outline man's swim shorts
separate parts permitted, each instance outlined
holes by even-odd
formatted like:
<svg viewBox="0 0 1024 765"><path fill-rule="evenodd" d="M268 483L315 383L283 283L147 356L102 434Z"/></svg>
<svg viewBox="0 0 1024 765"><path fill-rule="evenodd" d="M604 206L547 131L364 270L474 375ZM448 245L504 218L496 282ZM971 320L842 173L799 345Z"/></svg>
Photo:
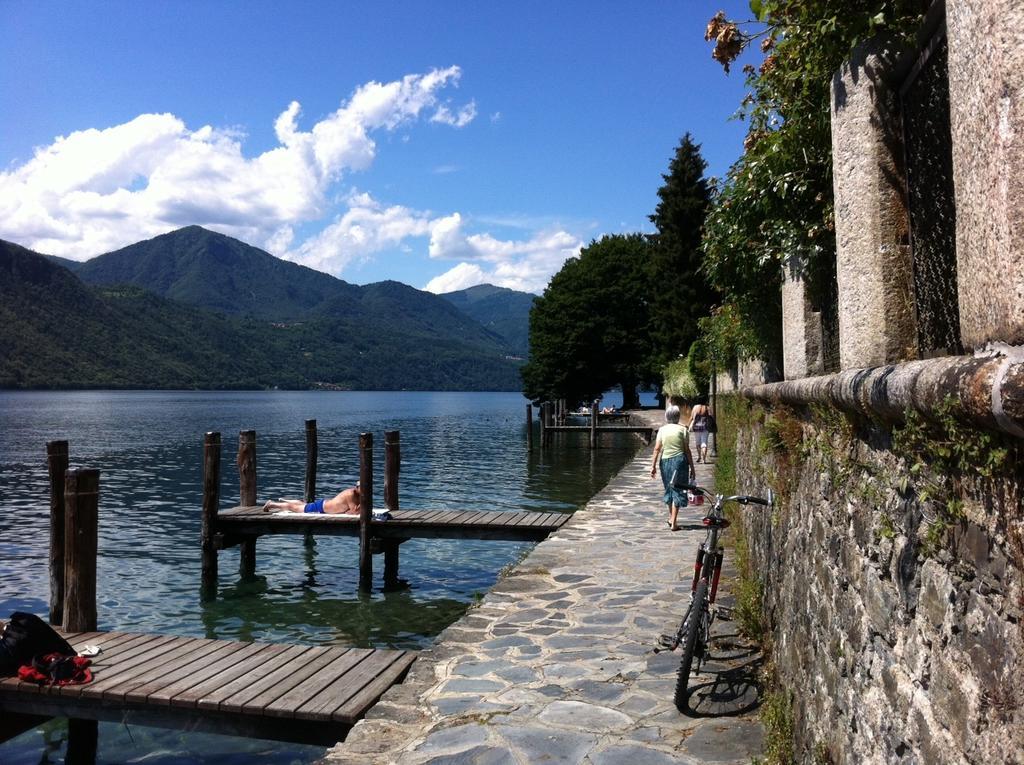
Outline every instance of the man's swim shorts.
<svg viewBox="0 0 1024 765"><path fill-rule="evenodd" d="M313 502L306 504L304 510L305 513L324 513L324 499L318 499Z"/></svg>

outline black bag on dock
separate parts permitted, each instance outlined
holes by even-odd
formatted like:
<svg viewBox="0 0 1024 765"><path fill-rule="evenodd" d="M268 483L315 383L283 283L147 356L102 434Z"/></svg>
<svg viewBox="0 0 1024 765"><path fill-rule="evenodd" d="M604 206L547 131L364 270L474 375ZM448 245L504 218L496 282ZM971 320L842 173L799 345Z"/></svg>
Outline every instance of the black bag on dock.
<svg viewBox="0 0 1024 765"><path fill-rule="evenodd" d="M75 655L75 651L62 637L40 618L32 614L21 612L13 612L0 637L0 677L16 675L19 667L32 663L33 656L55 652L70 656Z"/></svg>

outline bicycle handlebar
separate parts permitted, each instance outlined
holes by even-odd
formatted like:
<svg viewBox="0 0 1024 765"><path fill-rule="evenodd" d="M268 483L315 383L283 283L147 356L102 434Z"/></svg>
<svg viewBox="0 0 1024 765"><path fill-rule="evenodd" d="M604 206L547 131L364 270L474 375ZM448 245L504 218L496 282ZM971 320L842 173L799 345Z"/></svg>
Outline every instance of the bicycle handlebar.
<svg viewBox="0 0 1024 765"><path fill-rule="evenodd" d="M770 506L768 500L758 497L747 495L736 495L736 496L723 497L723 502L735 501L740 504L758 504L766 506Z"/></svg>
<svg viewBox="0 0 1024 765"><path fill-rule="evenodd" d="M772 504L770 500L750 495L736 495L732 496L722 497L722 502L736 502L743 505L750 504L757 504L765 506L769 506ZM695 484L686 484L683 488L692 492L701 494L711 499L716 499L716 496L706 489Z"/></svg>

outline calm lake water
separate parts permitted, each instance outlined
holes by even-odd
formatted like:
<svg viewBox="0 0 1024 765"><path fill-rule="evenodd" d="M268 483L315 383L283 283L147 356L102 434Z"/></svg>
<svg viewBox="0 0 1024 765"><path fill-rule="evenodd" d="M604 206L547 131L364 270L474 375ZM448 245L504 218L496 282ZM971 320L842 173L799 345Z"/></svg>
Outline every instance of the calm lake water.
<svg viewBox="0 0 1024 765"><path fill-rule="evenodd" d="M381 559L375 559L377 587L369 596L357 593L358 540L321 537L310 551L297 536L266 537L257 544L257 577L245 581L238 576L238 549L221 552L217 598L200 599L199 541L203 433L218 430L223 438L221 506L238 503L238 486L234 458L239 430L256 429L259 498L303 496L306 419L316 418L319 431L318 495L331 495L359 478L358 433L375 433L375 506L383 506L383 432L400 429L402 454L401 505L408 508L573 511L595 494L635 453L638 441L628 436L605 436L600 451L591 454L583 435L566 435L563 448L527 453L524 397L509 393L350 392L0 392L0 616L19 610L48 614L48 485L44 444L53 439L68 439L72 465L100 469L100 519L97 600L99 628L150 631L197 637L373 647L422 648L495 583L500 571L528 554L531 544L413 539L401 547L401 576L412 584L406 592L380 592ZM101 723L98 762L190 763L308 763L322 754L321 748ZM0 746L0 761L6 765L63 761L67 721L56 720Z"/></svg>

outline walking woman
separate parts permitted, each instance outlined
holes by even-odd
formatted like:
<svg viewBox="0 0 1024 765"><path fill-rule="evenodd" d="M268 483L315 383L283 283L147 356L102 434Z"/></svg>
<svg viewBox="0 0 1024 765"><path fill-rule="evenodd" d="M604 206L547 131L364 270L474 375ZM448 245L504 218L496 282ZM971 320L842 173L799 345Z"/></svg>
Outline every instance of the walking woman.
<svg viewBox="0 0 1024 765"><path fill-rule="evenodd" d="M664 491L664 501L669 507L670 514L668 524L672 531L679 530L677 519L679 508L688 505L686 489L678 489L673 486L673 477L677 476L675 483L684 483L679 479L688 476L691 483L696 478L695 468L689 446L688 429L679 424L680 412L678 406L672 405L665 412L666 425L662 426L657 433L650 475L653 479L660 468Z"/></svg>
<svg viewBox="0 0 1024 765"><path fill-rule="evenodd" d="M698 404L693 407L689 424L689 430L694 433L697 456L697 462L708 463L708 438L714 427L714 419L705 399L702 398Z"/></svg>

